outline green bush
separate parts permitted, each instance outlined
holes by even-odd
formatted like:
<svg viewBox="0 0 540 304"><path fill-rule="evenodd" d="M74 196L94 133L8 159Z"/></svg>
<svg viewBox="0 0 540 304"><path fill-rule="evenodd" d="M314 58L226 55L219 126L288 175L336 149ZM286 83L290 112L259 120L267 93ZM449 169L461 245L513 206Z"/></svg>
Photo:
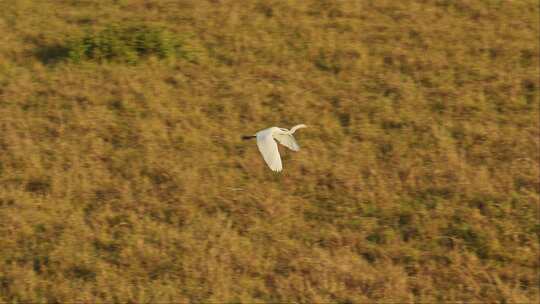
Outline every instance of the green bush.
<svg viewBox="0 0 540 304"><path fill-rule="evenodd" d="M124 26L111 25L98 32L88 32L82 37L70 41L68 48L68 56L71 61L78 62L85 60L94 60L99 62L108 61L113 61L127 63L136 63L142 59L152 56L155 56L161 59L172 58L192 59L190 55L183 46L183 41L172 33L161 28L151 27L146 25L130 26Z"/></svg>

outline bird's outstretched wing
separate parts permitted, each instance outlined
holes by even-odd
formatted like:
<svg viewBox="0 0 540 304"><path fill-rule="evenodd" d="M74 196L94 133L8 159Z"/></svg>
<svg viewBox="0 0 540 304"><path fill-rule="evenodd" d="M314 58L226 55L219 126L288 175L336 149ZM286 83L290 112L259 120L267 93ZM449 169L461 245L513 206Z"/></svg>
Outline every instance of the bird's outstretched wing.
<svg viewBox="0 0 540 304"><path fill-rule="evenodd" d="M300 148L293 135L289 134L274 134L274 138L281 144L294 151L299 151Z"/></svg>
<svg viewBox="0 0 540 304"><path fill-rule="evenodd" d="M298 129L302 128L306 128L307 126L304 124L301 124L293 126L290 130L290 134L292 134Z"/></svg>
<svg viewBox="0 0 540 304"><path fill-rule="evenodd" d="M258 136L257 137L257 146L265 161L271 170L278 172L282 170L282 164L277 144L270 133Z"/></svg>

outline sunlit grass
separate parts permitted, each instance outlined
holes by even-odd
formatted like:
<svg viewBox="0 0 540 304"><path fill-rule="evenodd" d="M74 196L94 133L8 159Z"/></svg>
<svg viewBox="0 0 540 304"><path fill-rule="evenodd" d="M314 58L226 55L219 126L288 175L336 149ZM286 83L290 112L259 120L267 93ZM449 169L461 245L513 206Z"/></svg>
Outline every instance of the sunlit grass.
<svg viewBox="0 0 540 304"><path fill-rule="evenodd" d="M238 1L0 1L0 302L299 302L322 303L407 302L495 302L534 303L538 301L539 165L539 13L536 1L334 1L308 0ZM296 136L303 150L296 153L283 149L284 171L278 176L267 169L254 143L242 142L239 137L272 125L289 127L299 122L310 126Z"/></svg>

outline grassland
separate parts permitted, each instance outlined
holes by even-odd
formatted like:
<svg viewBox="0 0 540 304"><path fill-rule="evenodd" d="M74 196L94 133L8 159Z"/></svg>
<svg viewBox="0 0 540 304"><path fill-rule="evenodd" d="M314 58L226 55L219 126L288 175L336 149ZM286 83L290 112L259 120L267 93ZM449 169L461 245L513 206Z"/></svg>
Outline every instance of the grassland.
<svg viewBox="0 0 540 304"><path fill-rule="evenodd" d="M0 303L60 302L109 303L207 302L222 303L283 302L335 303L474 302L537 303L539 299L540 110L539 105L539 1L397 1L263 0L258 1L182 0L54 1L0 0ZM181 44L182 56L167 56L122 49L113 56L98 57L103 29L127 24L163 30ZM298 132L301 152L282 151L284 171L277 176L266 167L254 143L242 142L239 137L273 125L289 127L299 122L311 126Z"/></svg>

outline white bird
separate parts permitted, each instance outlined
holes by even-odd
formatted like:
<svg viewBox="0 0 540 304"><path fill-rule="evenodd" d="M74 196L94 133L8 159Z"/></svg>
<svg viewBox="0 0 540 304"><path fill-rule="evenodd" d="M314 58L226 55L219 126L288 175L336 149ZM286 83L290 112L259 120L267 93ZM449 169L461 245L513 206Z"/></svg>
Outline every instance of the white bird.
<svg viewBox="0 0 540 304"><path fill-rule="evenodd" d="M262 130L251 136L244 136L241 138L246 140L256 138L258 148L269 168L277 173L282 170L282 164L281 159L276 141L294 151L299 151L300 148L292 134L294 134L296 130L307 127L303 124L299 124L288 130L284 128L272 127Z"/></svg>

